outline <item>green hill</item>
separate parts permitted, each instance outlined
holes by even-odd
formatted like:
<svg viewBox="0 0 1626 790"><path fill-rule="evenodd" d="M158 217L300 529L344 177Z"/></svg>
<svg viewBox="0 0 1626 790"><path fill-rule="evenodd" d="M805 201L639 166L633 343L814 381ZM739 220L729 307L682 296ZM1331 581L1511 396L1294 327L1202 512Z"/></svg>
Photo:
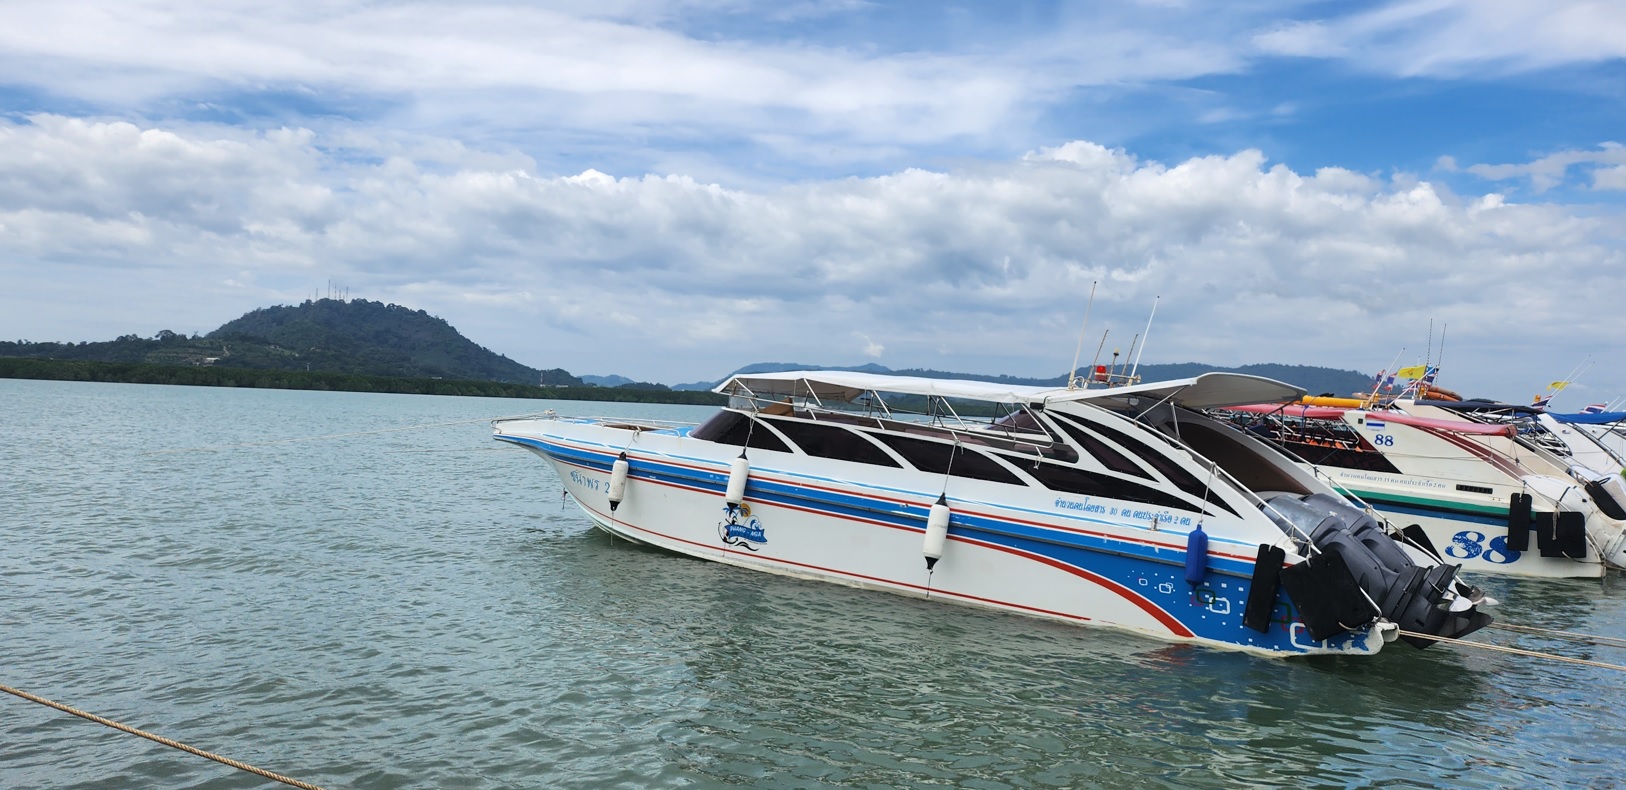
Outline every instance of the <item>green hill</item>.
<svg viewBox="0 0 1626 790"><path fill-rule="evenodd" d="M219 342L224 352L216 364L275 370L323 370L361 375L434 377L512 383L580 386L583 382L563 371L548 371L551 376L495 353L468 340L444 320L407 307L364 300L321 299L292 306L276 306L254 310L208 334L205 339Z"/></svg>
<svg viewBox="0 0 1626 790"><path fill-rule="evenodd" d="M410 377L569 387L584 386L580 379L561 369L537 370L473 343L442 319L403 306L363 300L320 299L296 305L256 309L203 336L186 336L165 330L148 339L129 334L111 341L91 343L60 343L0 342L0 356L110 363L207 366L273 371L322 372L364 376Z"/></svg>

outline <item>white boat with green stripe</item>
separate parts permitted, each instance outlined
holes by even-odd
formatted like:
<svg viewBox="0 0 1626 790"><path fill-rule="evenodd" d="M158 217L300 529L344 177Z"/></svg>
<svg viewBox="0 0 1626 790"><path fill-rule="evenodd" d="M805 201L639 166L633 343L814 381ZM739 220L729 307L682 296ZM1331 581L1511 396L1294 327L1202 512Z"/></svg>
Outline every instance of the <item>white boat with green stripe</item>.
<svg viewBox="0 0 1626 790"><path fill-rule="evenodd" d="M1466 571L1534 577L1601 577L1609 567L1626 567L1626 520L1612 517L1608 491L1588 487L1550 453L1520 441L1516 424L1481 424L1436 412L1424 417L1407 411L1304 406L1268 406L1229 411L1232 425L1269 439L1301 458L1308 468L1346 494L1363 501L1434 550L1445 562L1461 564Z"/></svg>

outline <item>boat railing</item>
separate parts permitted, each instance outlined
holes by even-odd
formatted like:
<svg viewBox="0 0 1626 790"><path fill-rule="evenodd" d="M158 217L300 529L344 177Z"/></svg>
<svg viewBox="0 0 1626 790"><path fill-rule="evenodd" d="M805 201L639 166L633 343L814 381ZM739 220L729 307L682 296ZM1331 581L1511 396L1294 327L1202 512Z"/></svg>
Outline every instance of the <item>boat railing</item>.
<svg viewBox="0 0 1626 790"><path fill-rule="evenodd" d="M1302 537L1296 538L1291 534L1284 532L1288 538L1303 546L1304 550L1316 554L1320 553L1310 534L1300 527L1273 505L1219 464L1196 451L1182 441L1138 419L1137 421L1151 429L1150 433L1184 454L1194 462L1209 472L1210 480L1206 487L1210 492L1213 488L1213 478L1218 478L1227 483L1230 488L1241 493L1246 501L1262 511L1275 514L1278 525L1287 524ZM1142 415L1152 410L1148 408Z"/></svg>

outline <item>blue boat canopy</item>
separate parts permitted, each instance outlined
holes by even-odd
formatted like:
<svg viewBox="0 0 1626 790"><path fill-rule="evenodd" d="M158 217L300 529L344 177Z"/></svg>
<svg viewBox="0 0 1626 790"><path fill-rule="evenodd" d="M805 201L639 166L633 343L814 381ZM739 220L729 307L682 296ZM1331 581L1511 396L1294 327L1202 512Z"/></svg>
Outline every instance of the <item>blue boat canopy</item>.
<svg viewBox="0 0 1626 790"><path fill-rule="evenodd" d="M1561 423L1591 425L1610 424L1626 420L1626 412L1601 412L1597 413L1587 413L1565 414L1550 413L1550 416Z"/></svg>

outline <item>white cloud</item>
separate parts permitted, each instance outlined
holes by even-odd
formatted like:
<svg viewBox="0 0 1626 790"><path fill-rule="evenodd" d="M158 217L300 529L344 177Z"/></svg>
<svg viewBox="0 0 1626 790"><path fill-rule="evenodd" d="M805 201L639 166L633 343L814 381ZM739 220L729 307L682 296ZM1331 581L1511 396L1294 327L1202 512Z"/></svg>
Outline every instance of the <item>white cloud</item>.
<svg viewBox="0 0 1626 790"><path fill-rule="evenodd" d="M939 33L929 48L882 25L868 25L873 4L842 1L786 4L745 0L624 0L602 3L392 2L290 0L276 4L230 0L201 5L170 0L14 0L0 29L0 69L6 83L99 111L131 115L185 107L229 117L262 113L318 128L332 116L384 119L389 127L464 139L483 135L535 151L538 134L559 147L602 148L606 137L634 145L656 140L683 140L689 148L745 143L844 162L880 162L901 147L940 144L1003 146L1081 86L1121 92L1145 83L1240 71L1248 65L1236 32L1252 24L1251 12L1218 16L1205 9L1112 6L1059 9L1048 23L1006 24L1007 14L980 12L957 34L952 15L915 24ZM819 28L794 21L849 16L851 24Z"/></svg>
<svg viewBox="0 0 1626 790"><path fill-rule="evenodd" d="M1379 368L1402 346L1418 348L1429 318L1451 326L1451 382L1476 392L1523 397L1507 376L1575 355L1593 339L1626 333L1614 273L1625 263L1617 216L1597 207L1587 216L1553 205L1508 203L1497 194L1468 199L1412 177L1387 181L1333 167L1302 175L1251 150L1166 164L1078 141L1010 161L743 190L673 175L548 177L503 159L466 151L462 166L358 147L331 149L322 135L299 130L253 133L205 127L165 128L44 116L0 129L0 336L92 341L131 332L208 330L253 307L301 300L330 278L362 298L401 302L443 316L480 343L534 366L617 371L643 380L693 380L766 359L836 364L886 351L889 364L1056 376L1070 360L1089 282L1102 281L1091 330L1114 327L1109 349L1140 331L1153 296L1163 296L1146 361L1281 362Z"/></svg>
<svg viewBox="0 0 1626 790"><path fill-rule="evenodd" d="M1279 24L1254 36L1253 43L1260 51L1281 56L1328 58L1342 57L1348 54L1348 47L1340 40L1340 36L1326 23L1313 21L1293 21Z"/></svg>
<svg viewBox="0 0 1626 790"><path fill-rule="evenodd" d="M1269 26L1252 39L1257 50L1265 54L1348 60L1374 72L1404 76L1460 77L1527 71L1574 63L1592 63L1626 58L1626 5L1592 0L1400 0L1375 6L1353 5L1356 11L1327 19L1288 21Z"/></svg>
<svg viewBox="0 0 1626 790"><path fill-rule="evenodd" d="M70 107L129 118L206 117L314 129L327 146L352 146L430 166L417 138L441 139L452 168L465 156L514 159L513 150L535 157L547 173L592 167L682 173L733 184L766 183L818 173L880 172L956 157L1007 157L1049 137L1033 133L1083 109L1089 119L1066 133L1133 138L1126 126L1261 123L1300 125L1299 97L1259 101L1244 88L1196 89L1191 79L1273 69L1279 56L1334 58L1378 73L1478 78L1562 64L1617 59L1626 53L1626 14L1607 4L1450 0L1400 0L1316 20L1297 17L1334 6L1175 2L1062 5L1019 14L976 6L896 25L897 10L857 0L628 0L535 2L412 0L379 4L368 0L184 3L172 0L12 0L0 32L0 83L21 89L32 107ZM1103 108L1125 98L1177 109L1139 113L1132 121Z"/></svg>
<svg viewBox="0 0 1626 790"><path fill-rule="evenodd" d="M871 339L868 335L860 332L854 332L852 335L863 342L863 348L862 353L866 356L873 358L880 358L884 352L885 348L882 344L877 343Z"/></svg>
<svg viewBox="0 0 1626 790"><path fill-rule="evenodd" d="M1593 188L1599 190L1626 190L1626 165L1617 165L1612 167L1600 168L1593 171Z"/></svg>
<svg viewBox="0 0 1626 790"><path fill-rule="evenodd" d="M113 4L91 0L11 3L0 31L0 63L12 81L115 107L143 107L177 96L209 96L224 92L280 92L321 102L361 93L454 123L460 118L514 116L579 129L620 128L671 122L750 128L769 126L767 114L793 114L817 131L918 140L986 133L1028 90L1017 71L987 58L872 54L826 47L691 37L665 25L692 4L622 3L595 11L585 4L557 4L555 8L498 3L222 2L202 6L165 0L134 0Z"/></svg>
<svg viewBox="0 0 1626 790"><path fill-rule="evenodd" d="M1048 37L1014 58L977 52L937 53L686 35L675 24L694 5L725 12L740 4L618 3L599 9L577 2L528 7L502 3L224 2L202 6L163 0L132 0L115 4L90 0L26 0L11 4L0 32L0 60L11 80L115 107L138 107L174 96L205 96L224 91L280 91L319 100L325 94L368 94L409 103L430 115L492 117L497 107L524 118L547 118L552 125L599 130L662 123L753 129L784 128L785 113L800 119L804 134L833 133L865 139L920 141L992 133L1018 106L1041 93L1072 85L1204 74L1229 58L1219 47L1113 26L1070 38ZM777 13L848 13L863 6L849 3L773 8Z"/></svg>
<svg viewBox="0 0 1626 790"><path fill-rule="evenodd" d="M1595 167L1601 165L1626 165L1626 147L1614 142L1605 142L1596 150L1569 150L1553 153L1524 164L1476 164L1465 169L1469 172L1489 180L1505 180L1528 178L1534 191L1540 193L1561 185L1566 179L1571 168L1577 166L1594 166L1593 188L1598 189L1611 189L1614 182L1613 168Z"/></svg>

